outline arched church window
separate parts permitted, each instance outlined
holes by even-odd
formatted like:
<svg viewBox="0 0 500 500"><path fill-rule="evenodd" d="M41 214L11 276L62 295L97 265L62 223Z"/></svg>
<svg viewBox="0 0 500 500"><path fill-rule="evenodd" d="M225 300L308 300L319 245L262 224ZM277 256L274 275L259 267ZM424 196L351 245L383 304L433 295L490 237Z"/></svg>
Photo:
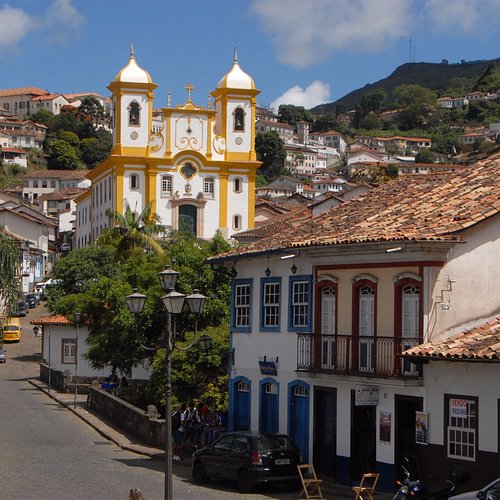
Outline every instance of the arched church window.
<svg viewBox="0 0 500 500"><path fill-rule="evenodd" d="M134 100L130 104L128 108L129 114L129 125L134 126L139 126L140 124L140 106L138 102Z"/></svg>
<svg viewBox="0 0 500 500"><path fill-rule="evenodd" d="M138 175L134 174L131 174L130 177L130 189L138 189L139 185L139 182Z"/></svg>
<svg viewBox="0 0 500 500"><path fill-rule="evenodd" d="M235 193L241 193L242 191L242 182L241 178L237 177L235 178L234 179L233 188Z"/></svg>
<svg viewBox="0 0 500 500"><path fill-rule="evenodd" d="M234 113L234 131L244 131L244 117L245 113L241 107L237 107Z"/></svg>

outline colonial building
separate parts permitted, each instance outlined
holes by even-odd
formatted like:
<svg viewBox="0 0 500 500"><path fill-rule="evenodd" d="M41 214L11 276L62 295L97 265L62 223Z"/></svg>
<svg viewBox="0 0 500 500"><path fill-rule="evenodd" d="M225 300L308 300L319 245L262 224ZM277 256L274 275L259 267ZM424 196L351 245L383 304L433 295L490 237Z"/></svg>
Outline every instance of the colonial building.
<svg viewBox="0 0 500 500"><path fill-rule="evenodd" d="M498 280L500 276L500 155L456 172L416 176L407 175L299 223L264 228L239 249L209 260L213 263L225 263L233 268L230 347L229 420L230 428L289 433L318 472L348 486L365 472L380 471L380 490L393 491L405 457L416 459L419 479L442 481L453 466L460 464L472 470L476 485L488 483L498 476L500 389L494 382L500 375ZM430 357L433 363L421 365Z"/></svg>
<svg viewBox="0 0 500 500"><path fill-rule="evenodd" d="M196 105L191 98L192 84L185 85L188 95L186 103L172 107L169 97L167 107L160 110L160 117L153 130L153 100L156 87L147 71L138 66L133 49L127 64L108 87L112 93L113 121L113 145L111 155L87 174L92 183L91 192L77 199L76 245L80 246L96 240L104 229L114 222L105 214L109 207L123 214L125 201L137 214L150 204L153 212L159 215L161 223L174 229L190 230L202 238L211 238L219 229L225 237L230 237L236 232L252 228L254 223L255 185L256 171L260 164L255 158L255 117L256 97L259 93L252 78L240 68L236 53L231 70L222 78L213 92L214 109L210 102L206 108Z"/></svg>

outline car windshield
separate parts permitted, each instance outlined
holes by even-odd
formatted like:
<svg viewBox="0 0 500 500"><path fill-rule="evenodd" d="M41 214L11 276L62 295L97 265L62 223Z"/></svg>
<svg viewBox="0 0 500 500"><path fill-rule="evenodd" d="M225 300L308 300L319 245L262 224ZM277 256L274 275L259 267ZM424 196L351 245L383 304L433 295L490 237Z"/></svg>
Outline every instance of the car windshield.
<svg viewBox="0 0 500 500"><path fill-rule="evenodd" d="M258 451L262 451L280 449L293 449L295 448L291 441L285 436L271 436L259 435L257 439L257 447Z"/></svg>
<svg viewBox="0 0 500 500"><path fill-rule="evenodd" d="M19 328L17 326L11 325L7 325L3 327L4 331L17 331Z"/></svg>

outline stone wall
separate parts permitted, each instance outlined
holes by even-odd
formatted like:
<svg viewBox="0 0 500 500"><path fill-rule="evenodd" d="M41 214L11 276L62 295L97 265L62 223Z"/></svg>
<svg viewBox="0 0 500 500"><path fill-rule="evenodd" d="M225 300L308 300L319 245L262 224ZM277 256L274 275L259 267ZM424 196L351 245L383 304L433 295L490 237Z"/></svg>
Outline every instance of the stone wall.
<svg viewBox="0 0 500 500"><path fill-rule="evenodd" d="M89 388L90 395L89 402L89 407L102 417L127 433L131 434L141 442L147 445L162 449L164 448L165 439L164 419L150 418L145 411L130 404L111 393L96 387Z"/></svg>

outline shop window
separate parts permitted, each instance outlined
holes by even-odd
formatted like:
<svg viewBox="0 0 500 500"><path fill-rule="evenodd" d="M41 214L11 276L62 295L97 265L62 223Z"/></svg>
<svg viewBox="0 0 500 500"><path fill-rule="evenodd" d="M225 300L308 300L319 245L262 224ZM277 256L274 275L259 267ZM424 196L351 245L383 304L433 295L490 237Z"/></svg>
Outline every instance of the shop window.
<svg viewBox="0 0 500 500"><path fill-rule="evenodd" d="M477 453L478 419L477 413L478 409L477 398L462 396L445 396L445 400L447 419L446 435L447 443L447 457L453 459L464 460L470 462L476 461Z"/></svg>

